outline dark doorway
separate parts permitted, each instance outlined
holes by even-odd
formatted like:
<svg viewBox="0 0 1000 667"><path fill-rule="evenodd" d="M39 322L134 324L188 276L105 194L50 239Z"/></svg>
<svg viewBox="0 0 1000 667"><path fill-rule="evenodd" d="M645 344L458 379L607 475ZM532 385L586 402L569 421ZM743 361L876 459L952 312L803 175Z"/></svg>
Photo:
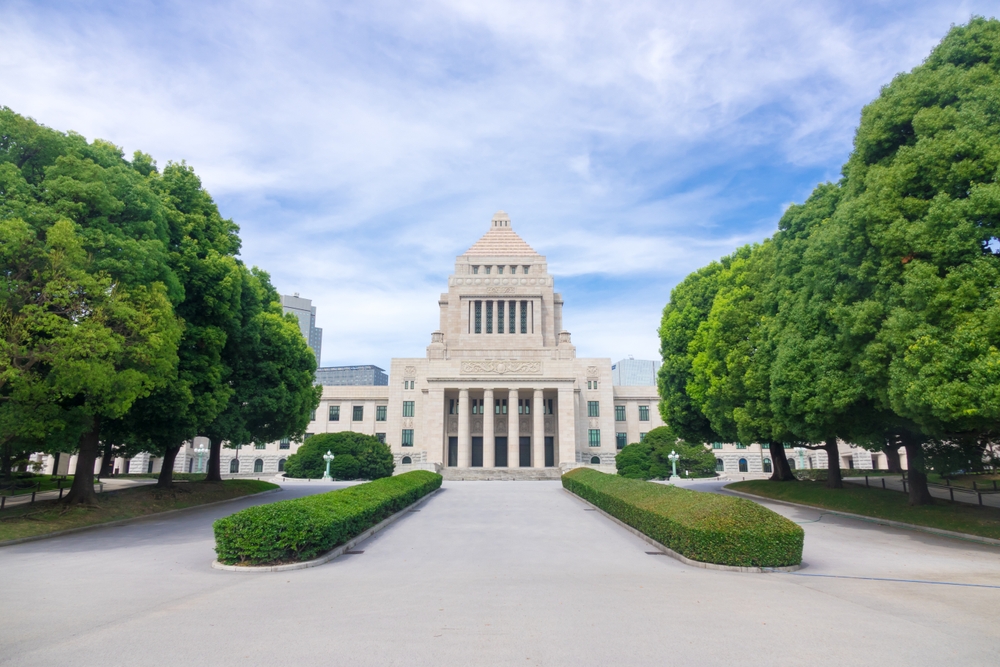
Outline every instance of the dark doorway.
<svg viewBox="0 0 1000 667"><path fill-rule="evenodd" d="M483 437L472 437L471 452L471 467L483 467Z"/></svg>
<svg viewBox="0 0 1000 667"><path fill-rule="evenodd" d="M449 437L448 442L448 467L457 467L458 453L458 437Z"/></svg>
<svg viewBox="0 0 1000 667"><path fill-rule="evenodd" d="M508 437L495 437L495 467L508 467Z"/></svg>
<svg viewBox="0 0 1000 667"><path fill-rule="evenodd" d="M544 450L545 464L546 467L554 467L554 436L546 436L544 440L545 452Z"/></svg>
<svg viewBox="0 0 1000 667"><path fill-rule="evenodd" d="M520 467L531 467L531 437L521 435L519 443L519 463Z"/></svg>

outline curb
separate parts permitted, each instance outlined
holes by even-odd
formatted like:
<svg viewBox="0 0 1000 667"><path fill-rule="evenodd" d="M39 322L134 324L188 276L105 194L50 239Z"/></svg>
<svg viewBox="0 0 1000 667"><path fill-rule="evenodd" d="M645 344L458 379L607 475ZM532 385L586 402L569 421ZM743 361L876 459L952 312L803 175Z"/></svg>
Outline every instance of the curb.
<svg viewBox="0 0 1000 667"><path fill-rule="evenodd" d="M928 533L938 536L969 541L991 546L1000 546L1000 539L989 538L953 531L867 516L782 500L774 499L764 496L760 496L730 489L727 486L723 488L726 492L753 500L763 500L799 508L807 509L858 520L902 529Z"/></svg>
<svg viewBox="0 0 1000 667"><path fill-rule="evenodd" d="M283 491L282 487L278 488L228 499L173 510L169 510L135 517L74 528L44 534L0 542L0 547L11 546L18 544L61 536L99 528L123 525L148 519L218 505L252 497L258 497Z"/></svg>
<svg viewBox="0 0 1000 667"><path fill-rule="evenodd" d="M441 486L403 509L330 551L315 559L296 563L268 566L251 566L229 565L223 564L216 560L211 563L211 568L230 572L253 573L279 572L317 567L326 563L338 557L359 543L373 536L384 529L439 492Z"/></svg>
<svg viewBox="0 0 1000 667"><path fill-rule="evenodd" d="M748 573L769 573L780 572L785 573L794 572L803 568L806 564L802 563L797 565L776 567L755 567L733 566L702 562L690 559L662 544L645 534L604 511L583 498L564 488L562 489L574 498L588 505L606 517L645 541L661 550L667 555L687 565L704 569L733 572Z"/></svg>

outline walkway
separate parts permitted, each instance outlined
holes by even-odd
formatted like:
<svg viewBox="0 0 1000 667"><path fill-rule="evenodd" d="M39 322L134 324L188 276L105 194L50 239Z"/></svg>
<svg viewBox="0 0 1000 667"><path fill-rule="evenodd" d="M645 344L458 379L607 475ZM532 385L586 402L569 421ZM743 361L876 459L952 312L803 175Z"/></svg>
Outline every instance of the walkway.
<svg viewBox="0 0 1000 667"><path fill-rule="evenodd" d="M237 574L212 570L211 521L252 501L0 549L0 584L9 613L0 625L0 665L53 665L69 660L84 665L259 665L267 667L325 665L845 665L994 665L1000 648L1000 549L885 528L778 505L772 508L805 525L807 568L799 574L740 574L691 568L665 556L647 555L648 545L549 482L452 482L416 512L358 548L364 551L313 569L271 574ZM973 584L977 586L874 581L865 577ZM266 500L318 490L300 484Z"/></svg>

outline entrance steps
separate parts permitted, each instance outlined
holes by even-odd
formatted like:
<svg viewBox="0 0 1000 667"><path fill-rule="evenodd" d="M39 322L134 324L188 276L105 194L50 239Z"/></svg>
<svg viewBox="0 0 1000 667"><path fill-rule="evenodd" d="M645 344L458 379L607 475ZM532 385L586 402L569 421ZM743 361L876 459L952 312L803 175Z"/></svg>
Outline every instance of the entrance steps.
<svg viewBox="0 0 1000 667"><path fill-rule="evenodd" d="M558 481L561 477L562 471L559 467L549 468L461 468L446 467L439 472L446 481L485 481L489 480L506 481Z"/></svg>

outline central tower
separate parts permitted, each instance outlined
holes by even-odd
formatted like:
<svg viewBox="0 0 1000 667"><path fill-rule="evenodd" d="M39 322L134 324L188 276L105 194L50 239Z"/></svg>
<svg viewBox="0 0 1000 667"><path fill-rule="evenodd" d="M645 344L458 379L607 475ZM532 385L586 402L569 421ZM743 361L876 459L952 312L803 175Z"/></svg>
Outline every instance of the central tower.
<svg viewBox="0 0 1000 667"><path fill-rule="evenodd" d="M440 328L432 334L432 341L427 350L428 359L436 360L465 358L491 360L569 359L576 355L568 333L562 331L562 297L554 291L554 281L547 271L546 258L538 253L513 230L509 216L503 211L498 211L492 218L488 231L470 248L456 259L455 270L448 280L448 291L439 298Z"/></svg>

